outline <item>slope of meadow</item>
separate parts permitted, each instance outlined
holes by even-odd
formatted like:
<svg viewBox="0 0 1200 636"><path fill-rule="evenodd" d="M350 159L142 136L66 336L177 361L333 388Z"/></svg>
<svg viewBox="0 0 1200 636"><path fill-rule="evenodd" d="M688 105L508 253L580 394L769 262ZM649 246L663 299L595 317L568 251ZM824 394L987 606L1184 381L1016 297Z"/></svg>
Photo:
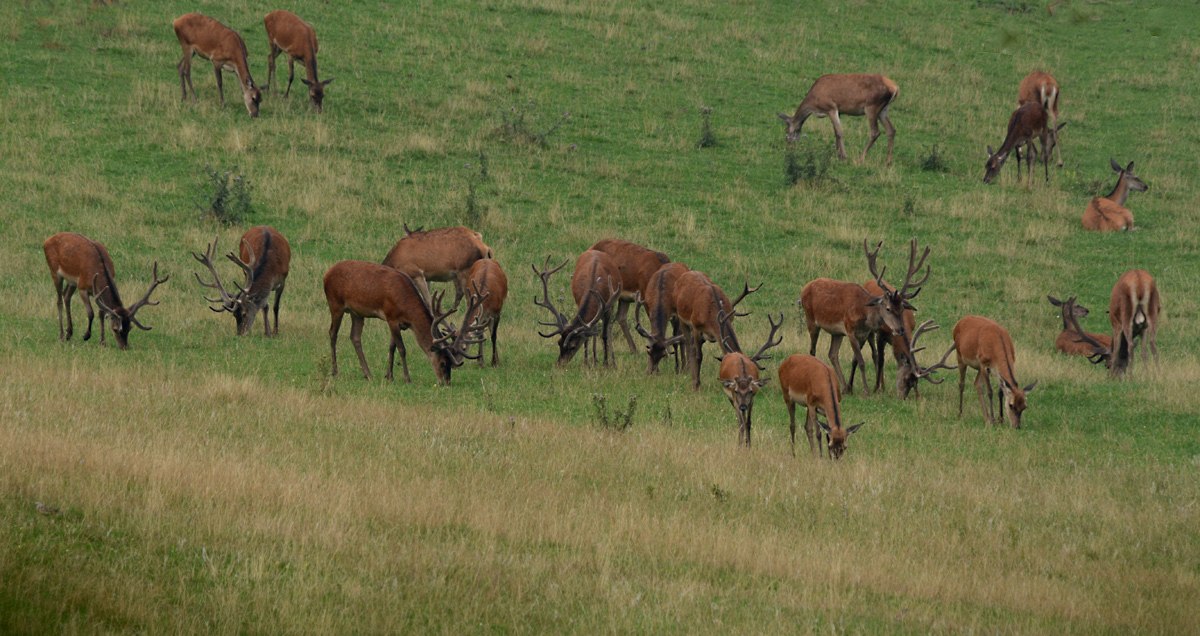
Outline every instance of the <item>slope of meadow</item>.
<svg viewBox="0 0 1200 636"><path fill-rule="evenodd" d="M0 292L0 632L449 632L1193 633L1200 630L1200 478L1198 313L1196 197L1200 10L1192 3L1061 3L1054 13L1028 2L680 2L524 0L334 3L300 0L287 7L316 26L323 78L332 77L322 115L311 113L298 80L292 98L268 97L257 120L247 117L230 73L222 110L207 62L192 64L199 103L180 102L172 18L196 9L243 33L257 81L266 82L265 2L11 2L0 5L0 224ZM788 325L774 361L807 348L795 302L804 283L818 276L865 281L862 239L886 240L880 261L901 270L909 236L932 246L933 275L918 300L919 318L939 321L928 351L944 351L957 318L974 312L998 319L1013 333L1021 382L1038 381L1022 430L984 427L970 382L959 419L954 373L905 403L888 394L845 398L846 418L866 424L840 464L790 456L786 413L774 382L757 399L754 449L737 449L734 417L708 364L700 393L680 375L644 376L645 359L622 350L616 370L552 366L558 349L536 335L532 261L572 257L603 236L619 236L662 250L736 292L744 279L764 283L738 327L748 348L766 337L766 312L784 312ZM511 278L497 369L462 368L444 388L412 345L412 385L358 379L346 328L341 343L343 377L330 380L323 272L339 259L381 260L406 223L430 227L464 223L482 232ZM272 224L290 239L294 257L277 339L235 338L232 321L204 308L190 255L217 234L227 249L244 229L205 219L196 202L206 164L253 182L253 224ZM900 84L894 166L884 167L885 138L863 164L834 162L821 182L786 185L780 111L792 112L815 77L826 72L881 72ZM140 316L154 331L133 333L129 351L55 339L56 310L40 242L61 230L76 230L109 246L125 297L140 297L155 261L171 278ZM1094 311L1084 327L1105 332L1108 292L1122 270L1149 269L1163 294L1159 374L1136 363L1132 379L1118 383L1084 361L1054 354L1058 317L1044 297L1076 295ZM1018 186L1011 166L992 187L981 184L985 145L999 146L1020 79L1033 68L1051 71L1062 85L1063 169ZM1150 189L1129 199L1141 231L1107 235L1084 233L1078 223L1087 200L1112 188L1109 158L1135 165ZM818 167L834 141L828 120L811 120L797 152ZM623 410L636 394L633 428L620 434L596 424L595 395ZM377 377L387 359L384 328L369 321L363 343ZM843 117L851 156L866 142L866 121ZM716 146L700 149L701 105L709 106ZM35 500L61 508L58 516L38 515Z"/></svg>

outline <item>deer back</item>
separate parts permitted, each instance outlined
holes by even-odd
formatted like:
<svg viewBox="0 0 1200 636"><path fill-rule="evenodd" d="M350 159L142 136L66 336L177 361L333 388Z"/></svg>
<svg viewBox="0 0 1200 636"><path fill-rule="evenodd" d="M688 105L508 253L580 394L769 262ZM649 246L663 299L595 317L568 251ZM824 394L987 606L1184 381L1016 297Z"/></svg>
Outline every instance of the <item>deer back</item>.
<svg viewBox="0 0 1200 636"><path fill-rule="evenodd" d="M675 288L675 303L677 314L682 322L687 323L701 337L710 342L716 342L725 351L740 352L740 347L733 329L733 305L727 295L704 274L691 269L678 278ZM721 316L726 316L726 324L722 326Z"/></svg>
<svg viewBox="0 0 1200 636"><path fill-rule="evenodd" d="M643 297L651 327L651 333L660 339L665 338L667 327L672 319L677 313L675 297L675 288L680 277L690 270L686 265L677 262L663 265L652 275L643 293Z"/></svg>
<svg viewBox="0 0 1200 636"><path fill-rule="evenodd" d="M868 303L875 297L860 285L824 278L818 278L805 285L801 292L801 305L807 317L823 329L837 333L854 334L859 338L864 337L868 331L878 330L882 324L882 317L878 310L881 306L868 307Z"/></svg>
<svg viewBox="0 0 1200 636"><path fill-rule="evenodd" d="M803 403L808 408L821 408L831 426L841 427L840 401L841 397L840 384L833 370L826 364L815 357L807 354L792 354L780 365L777 375L781 390L786 404Z"/></svg>
<svg viewBox="0 0 1200 636"><path fill-rule="evenodd" d="M289 272L291 252L290 245L280 232L269 226L257 226L245 231L239 242L239 255L242 261L251 267L252 282L246 293L255 304L261 306L270 292L284 284Z"/></svg>
<svg viewBox="0 0 1200 636"><path fill-rule="evenodd" d="M826 74L816 80L806 95L797 114L825 113L834 110L847 115L862 115L868 106L881 106L890 103L898 93L898 85L888 78L880 74Z"/></svg>
<svg viewBox="0 0 1200 636"><path fill-rule="evenodd" d="M611 299L613 294L621 284L621 274L613 259L606 253L595 250L587 250L577 258L575 269L571 281L571 292L577 306L577 313L573 322L577 325L591 323Z"/></svg>
<svg viewBox="0 0 1200 636"><path fill-rule="evenodd" d="M233 65L245 81L250 79L247 60L248 50L242 38L237 32L211 17L197 13L188 13L176 19L173 24L174 30L181 43L194 48L214 63Z"/></svg>
<svg viewBox="0 0 1200 636"><path fill-rule="evenodd" d="M324 277L324 291L332 313L348 311L361 316L379 318L387 322L392 329L410 328L421 349L429 355L434 339L432 329L434 318L431 308L424 300L411 277L390 267L363 261L348 260L337 263L328 270Z"/></svg>
<svg viewBox="0 0 1200 636"><path fill-rule="evenodd" d="M1039 103L1051 113L1057 113L1059 85L1051 74L1041 71L1033 71L1026 76L1019 85L1018 94L1018 106L1033 102Z"/></svg>
<svg viewBox="0 0 1200 636"><path fill-rule="evenodd" d="M65 279L79 289L81 293L91 294L97 291L101 291L100 297L104 304L113 309L123 306L114 278L115 272L112 260L105 246L80 234L72 232L61 232L50 237L42 244L47 263L54 277ZM93 290L93 282L100 286L101 290Z"/></svg>
<svg viewBox="0 0 1200 636"><path fill-rule="evenodd" d="M669 258L664 254L625 240L613 238L607 238L599 241L588 249L604 252L610 256L620 271L622 287L622 296L627 299L632 298L640 291L645 299L650 279L662 266L670 262Z"/></svg>
<svg viewBox="0 0 1200 636"><path fill-rule="evenodd" d="M383 264L415 277L422 276L432 280L450 280L459 272L466 272L476 260L492 257L492 250L482 241L482 235L465 227L457 226L423 231L419 230L411 232L397 242L384 259Z"/></svg>
<svg viewBox="0 0 1200 636"><path fill-rule="evenodd" d="M264 17L264 25L270 41L293 57L300 58L306 62L311 59L315 60L315 55L318 51L317 40L313 27L298 16L286 10L280 9L271 12Z"/></svg>

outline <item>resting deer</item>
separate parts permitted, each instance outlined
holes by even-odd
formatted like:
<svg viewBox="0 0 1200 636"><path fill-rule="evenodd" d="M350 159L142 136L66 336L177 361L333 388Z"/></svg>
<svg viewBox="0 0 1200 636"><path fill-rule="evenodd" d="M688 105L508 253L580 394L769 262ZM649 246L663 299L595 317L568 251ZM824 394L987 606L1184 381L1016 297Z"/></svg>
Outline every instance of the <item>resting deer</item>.
<svg viewBox="0 0 1200 636"><path fill-rule="evenodd" d="M476 261L468 272L468 288L470 293L484 299L479 306L477 316L464 315L464 324L476 324L489 326L492 349L491 366L497 366L499 362L496 347L496 335L508 289L507 279L501 268L495 260L487 258ZM483 367L483 341L479 345L479 365Z"/></svg>
<svg viewBox="0 0 1200 636"><path fill-rule="evenodd" d="M457 305L448 312L441 312L439 294L430 305L420 294L415 282L408 276L391 268L369 262L348 260L337 263L326 272L323 280L325 293L331 314L330 340L333 377L338 375L336 348L338 334L344 314L350 314L352 322L350 338L358 357L364 377L370 381L371 377L361 343L361 335L366 318L379 318L387 323L391 337L386 380L392 380L395 354L399 349L405 382L411 382L402 335L403 330L411 328L418 344L428 357L439 384L446 385L450 383L452 369L462 366L464 358L476 358L466 353L466 346L479 342L480 325L465 323L460 330L451 325L442 328L445 319L455 312ZM485 299L474 295L469 300L466 314L471 316Z"/></svg>
<svg viewBox="0 0 1200 636"><path fill-rule="evenodd" d="M848 437L859 429L866 422L843 428L840 408L841 392L838 379L831 368L812 355L793 354L782 363L777 373L784 401L789 413L792 455L795 456L795 435L796 429L795 408L798 403L806 407L805 431L810 445L810 452L815 456L821 456L823 449L819 449L822 430L826 435L828 455L831 459L840 459L845 451ZM823 414L829 423L821 422L817 414Z"/></svg>
<svg viewBox="0 0 1200 636"><path fill-rule="evenodd" d="M996 424L997 420L992 407L993 392L989 377L993 375L999 379L1001 387L1002 410L1007 412L1012 428L1021 429L1021 416L1027 406L1026 395L1034 390L1037 381L1021 389L1014 376L1015 352L1009 333L995 321L981 316L966 316L956 324L953 331L954 347L957 351L960 396L959 417L962 417L966 372L967 367L979 370L974 383L978 393L986 424ZM984 396L985 387L987 392L986 402Z"/></svg>
<svg viewBox="0 0 1200 636"><path fill-rule="evenodd" d="M455 287L455 305L463 298L468 273L473 263L482 258L493 258L492 250L482 241L482 235L463 226L439 228L427 231L409 229L404 225L406 236L398 241L383 260L383 265L396 269L410 276L418 285L426 299L431 299L428 281L443 282L453 282Z"/></svg>
<svg viewBox="0 0 1200 636"><path fill-rule="evenodd" d="M269 86L257 87L250 73L247 57L248 51L240 35L216 20L198 13L188 13L176 19L172 25L183 50L183 57L177 67L181 83L182 98L186 100L189 88L196 103L196 97L191 78L191 58L197 54L213 63L221 104L224 108L222 70L234 72L238 79L245 105L251 117L257 117L263 91Z"/></svg>
<svg viewBox="0 0 1200 636"><path fill-rule="evenodd" d="M1011 115L1005 140L999 150L993 152L991 145L987 146L988 159L985 165L984 184L990 184L998 174L1012 151L1017 150L1017 179L1020 183L1020 169L1021 155L1019 151L1020 146L1028 145L1029 149L1026 164L1027 180L1031 178L1032 163L1036 160L1037 152L1033 144L1034 139L1040 140L1046 181L1048 182L1048 163L1049 151L1057 142L1057 134L1066 123L1060 124L1055 128L1048 127L1048 114L1044 107L1036 102L1030 102L1020 107Z"/></svg>
<svg viewBox="0 0 1200 636"><path fill-rule="evenodd" d="M265 15L264 22L270 46L268 84L273 84L277 56L283 51L288 54L289 78L284 97L288 97L294 76L294 62L299 59L304 66L308 79L300 79L309 89L310 100L318 113L322 112L322 104L324 96L324 87L333 81L333 78L322 81L318 79L316 55L318 51L318 44L314 29L306 22L291 12L280 9Z"/></svg>
<svg viewBox="0 0 1200 636"><path fill-rule="evenodd" d="M1049 128L1058 129L1059 112L1058 107L1059 87L1054 77L1048 73L1041 71L1033 71L1026 76L1019 85L1018 94L1018 106L1033 102L1041 104L1049 116ZM1054 146L1057 159L1057 166L1062 169L1063 163L1057 142Z"/></svg>
<svg viewBox="0 0 1200 636"><path fill-rule="evenodd" d="M1112 291L1109 310L1109 317L1112 328L1112 359L1111 372L1114 377L1123 377L1132 362L1133 353L1142 338L1153 355L1156 369L1158 365L1156 334L1161 306L1160 296L1153 278L1146 270L1129 270L1121 275ZM1147 364L1146 349L1142 349L1142 363Z"/></svg>
<svg viewBox="0 0 1200 636"><path fill-rule="evenodd" d="M751 444L751 423L754 398L761 387L768 383L770 379L760 379L759 372L766 369L757 363L772 356L764 354L769 349L782 343L782 337L774 340L776 333L782 324L783 319L782 312L778 323L768 318L771 329L766 341L754 355L748 356L736 351L717 357L720 362L719 376L724 392L737 413L739 428L739 444L744 443L748 448ZM725 319L723 312L718 318Z"/></svg>
<svg viewBox="0 0 1200 636"><path fill-rule="evenodd" d="M152 269L153 282L142 298L128 307L123 304L114 281L115 270L109 253L103 245L74 232L62 232L49 237L43 244L44 254L55 286L61 341L69 340L73 334L73 324L69 302L78 289L88 317L88 326L83 338L86 342L90 338L94 313L89 299L94 299L100 311L100 343L105 346L104 320L107 315L111 320L110 325L119 349L128 350L128 335L133 326L146 331L152 330L136 319L137 312L144 306L159 304L148 300L157 286L168 281L169 277L157 278L157 260ZM63 323L64 303L66 311L67 323L64 333Z"/></svg>
<svg viewBox="0 0 1200 636"><path fill-rule="evenodd" d="M196 279L202 286L217 290L221 297L214 299L204 297L211 304L209 309L217 313L228 312L234 316L238 336L248 334L260 310L264 316L264 336L278 335L278 316L281 298L288 274L290 261L290 246L284 237L273 228L266 226L256 226L244 233L240 241L239 256L231 252L225 256L244 271L245 283L240 285L235 281L236 294L230 294L221 283L213 261L216 254L217 239L207 247L204 254L191 253L195 259L210 270L212 283L205 283L196 272ZM274 291L274 329L272 330L268 312L271 291Z"/></svg>
<svg viewBox="0 0 1200 636"><path fill-rule="evenodd" d="M676 353L675 362L675 371L679 373L681 345L684 339L675 304L675 286L678 279L690 269L681 263L669 263L664 265L651 277L644 294L638 297L638 308L644 307L650 322L650 332L640 325L640 312L635 308L636 330L650 342L647 346L648 359L647 374L658 374L658 363L666 356L668 350L674 348ZM673 328L673 336L668 338L666 334L668 325Z"/></svg>
<svg viewBox="0 0 1200 636"><path fill-rule="evenodd" d="M610 256L620 272L622 291L617 307L615 319L623 333L631 352L636 353L637 349L627 322L627 315L630 304L634 303L638 294L644 298L648 296L648 287L651 277L670 260L664 253L651 250L623 239L605 238L592 245L589 249L604 252Z"/></svg>
<svg viewBox="0 0 1200 636"><path fill-rule="evenodd" d="M543 338L559 337L560 354L556 364L564 367L583 347L587 358L586 348L599 333L604 347L604 364L615 364L615 353L610 363L611 320L612 309L619 299L621 290L620 275L611 258L603 252L588 249L577 260L570 288L578 310L570 321L556 307L549 297L548 284L550 276L563 268L568 261L553 269L548 269L549 255L540 272L534 263L533 270L540 278L543 289L543 298L539 301L535 296L535 304L549 310L555 318L554 322L539 322L544 326L555 327L550 333L538 333ZM591 343L591 362L595 363L596 345Z"/></svg>
<svg viewBox="0 0 1200 636"><path fill-rule="evenodd" d="M793 139L799 136L803 125L809 116L830 117L835 136L838 155L843 160L847 159L840 119L840 115L867 116L871 132L870 138L859 160L864 161L867 153L880 134L878 124L882 121L888 134L888 151L886 165L891 165L895 129L889 118L889 108L898 95L898 86L891 80L879 74L834 74L821 76L814 83L792 117L776 113L786 124L786 137Z"/></svg>
<svg viewBox="0 0 1200 636"><path fill-rule="evenodd" d="M702 349L705 342L716 342L723 353L738 352L742 351L732 324L733 317L747 315L734 313L737 304L749 294L758 290L761 286L750 289L747 282L742 294L732 303L722 290L703 273L692 270L681 275L675 285L675 305L685 337L686 358L691 371L694 390L700 390L700 371L703 357Z"/></svg>
<svg viewBox="0 0 1200 636"><path fill-rule="evenodd" d="M1077 322L1086 317L1090 312L1087 308L1077 303L1076 298L1072 296L1065 302L1048 295L1047 300L1053 305L1060 308L1063 328L1056 338L1055 343L1056 350L1063 354L1080 356L1092 358L1097 355L1097 346L1111 352L1112 339L1108 335L1084 332ZM1106 353L1100 357L1109 365L1108 354Z"/></svg>
<svg viewBox="0 0 1200 636"><path fill-rule="evenodd" d="M1140 229L1134 225L1133 215L1130 210L1124 206L1130 191L1144 192L1149 188L1133 173L1134 163L1130 162L1126 168L1122 168L1114 159L1110 158L1110 164L1113 170L1119 174L1115 188L1105 197L1096 197L1090 200L1082 219L1084 229L1104 232L1132 230Z"/></svg>

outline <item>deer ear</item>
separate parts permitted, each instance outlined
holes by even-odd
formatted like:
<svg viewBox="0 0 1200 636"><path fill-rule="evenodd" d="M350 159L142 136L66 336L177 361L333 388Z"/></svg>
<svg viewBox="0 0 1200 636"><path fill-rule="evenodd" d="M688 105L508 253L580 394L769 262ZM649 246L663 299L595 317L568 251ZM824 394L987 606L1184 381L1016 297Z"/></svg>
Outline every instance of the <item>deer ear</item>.
<svg viewBox="0 0 1200 636"><path fill-rule="evenodd" d="M850 427L846 429L847 435L853 434L863 426L866 422L863 422L856 425Z"/></svg>
<svg viewBox="0 0 1200 636"><path fill-rule="evenodd" d="M818 420L817 422L821 429L828 433L830 432L830 427L825 423Z"/></svg>
<svg viewBox="0 0 1200 636"><path fill-rule="evenodd" d="M786 115L782 113L776 113L776 114L779 118L785 122L790 123L791 119L791 118Z"/></svg>
<svg viewBox="0 0 1200 636"><path fill-rule="evenodd" d="M1059 300L1051 296L1047 295L1047 298L1049 302L1053 305L1057 307L1062 305L1062 301Z"/></svg>
<svg viewBox="0 0 1200 636"><path fill-rule="evenodd" d="M986 148L987 153L989 158L993 156L995 154L991 146L989 144Z"/></svg>
<svg viewBox="0 0 1200 636"><path fill-rule="evenodd" d="M1134 162L1131 161L1125 169L1126 172L1133 172Z"/></svg>
<svg viewBox="0 0 1200 636"><path fill-rule="evenodd" d="M335 79L331 78L321 82L321 85L324 86L329 84L333 82L334 80Z"/></svg>
<svg viewBox="0 0 1200 636"><path fill-rule="evenodd" d="M877 297L873 297L867 304L868 307L875 306L882 302L883 298L881 295Z"/></svg>
<svg viewBox="0 0 1200 636"><path fill-rule="evenodd" d="M1122 170L1121 166L1115 162L1115 159L1111 158L1110 159L1110 165L1113 170L1117 172L1121 172Z"/></svg>
<svg viewBox="0 0 1200 636"><path fill-rule="evenodd" d="M305 85L310 87L314 84L308 80L304 78L300 78L300 81Z"/></svg>
<svg viewBox="0 0 1200 636"><path fill-rule="evenodd" d="M1055 130L1056 133L1060 131L1066 126L1068 122L1063 122L1056 127Z"/></svg>
<svg viewBox="0 0 1200 636"><path fill-rule="evenodd" d="M736 384L733 380L725 379L721 379L721 382L724 387L731 389L735 388Z"/></svg>
<svg viewBox="0 0 1200 636"><path fill-rule="evenodd" d="M764 379L756 380L755 383L758 387L762 387L769 383L770 382L770 378L766 378Z"/></svg>
<svg viewBox="0 0 1200 636"><path fill-rule="evenodd" d="M1028 393L1032 392L1037 384L1037 381L1023 388L1024 393Z"/></svg>

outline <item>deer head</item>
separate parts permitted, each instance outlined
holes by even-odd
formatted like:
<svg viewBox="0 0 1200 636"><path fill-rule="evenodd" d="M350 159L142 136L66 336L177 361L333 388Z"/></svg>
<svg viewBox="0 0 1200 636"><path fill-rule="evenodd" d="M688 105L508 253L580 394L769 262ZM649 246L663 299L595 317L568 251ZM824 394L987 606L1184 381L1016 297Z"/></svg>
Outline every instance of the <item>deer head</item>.
<svg viewBox="0 0 1200 636"><path fill-rule="evenodd" d="M867 259L869 271L875 277L877 285L884 290L884 294L868 302L869 307L881 305L883 310L881 313L884 323L894 335L905 337L905 330L902 318L904 309L915 311L915 307L909 302L919 294L921 287L928 279L931 273L931 266L925 264L931 250L928 245L918 261L917 258L917 240L914 236L910 242L910 257L907 272L902 285L898 288L889 287L883 280L886 269L885 265L881 270L877 265L877 255L882 245L882 240L878 243L873 251L868 249L868 242L864 238L863 247ZM914 281L913 276L920 272L923 266L926 273L919 279Z"/></svg>
<svg viewBox="0 0 1200 636"><path fill-rule="evenodd" d="M863 426L865 422L860 423L844 429L840 427L832 428L827 424L817 419L817 423L826 434L828 440L827 445L829 456L835 460L840 460L846 449L846 444L848 436L853 434Z"/></svg>
<svg viewBox="0 0 1200 636"><path fill-rule="evenodd" d="M230 295L222 284L212 259L215 255L218 238L214 238L214 242L206 246L206 252L202 255L192 252L193 257L210 271L213 279L211 283L203 281L198 273L194 273L199 284L205 287L217 290L220 295L218 299L204 298L211 304L209 308L215 313L229 312L234 316L238 335L247 335L252 328L261 305L258 303L265 300L266 293L259 298L252 298L248 291L254 283L254 265L257 260L253 250L246 240L242 241L250 255L249 262L243 261L232 251L226 254L227 258L245 272L245 286L234 283L237 293Z"/></svg>
<svg viewBox="0 0 1200 636"><path fill-rule="evenodd" d="M907 362L898 378L898 391L900 399L906 399L909 393L915 390L918 398L919 394L918 383L923 378L933 384L941 384L945 378L932 378L932 373L940 369L951 369L956 368L946 364L949 355L957 349L953 344L945 353L940 361L929 367L921 367L916 361L915 355L926 347L917 347L917 340L922 334L941 328L929 319L916 328L909 341L909 354L907 358Z"/></svg>
<svg viewBox="0 0 1200 636"><path fill-rule="evenodd" d="M1103 345L1080 328L1078 320L1087 316L1089 312L1085 307L1076 304L1076 297L1070 297L1067 301L1063 302L1048 296L1050 302L1061 308L1064 325L1064 330L1070 331L1074 341L1091 346L1091 352L1088 356L1089 361L1095 364L1103 362L1107 369L1112 367L1112 348Z"/></svg>
<svg viewBox="0 0 1200 636"><path fill-rule="evenodd" d="M584 321L581 313L577 313L574 319L569 320L557 309L549 298L548 283L550 276L560 270L568 263L569 259L554 269L548 269L549 254L540 272L534 263L533 269L540 279L543 287L543 299L534 299L535 304L549 310L555 318L555 322L538 322L541 325L555 328L549 333L538 332L543 339L560 335L559 343L560 353L557 363L560 367L567 364L589 339L597 335L601 318L608 313L619 299L621 286L619 282L615 290L610 289L611 294L607 302L594 286L588 293L589 297L594 296L600 304L600 308L590 321ZM588 303L580 303L580 311Z"/></svg>
<svg viewBox="0 0 1200 636"><path fill-rule="evenodd" d="M309 87L310 100L318 114L322 112L322 104L325 93L324 87L333 81L332 78L322 81L316 82L312 82L302 77L300 81L305 85Z"/></svg>
<svg viewBox="0 0 1200 636"><path fill-rule="evenodd" d="M113 309L109 307L102 301L102 296L107 287L98 291L98 274L93 277L93 298L100 310L111 318L110 326L117 341L118 347L122 350L128 350L128 336L133 326L148 331L153 328L145 326L136 319L136 314L143 306L160 304L156 301L152 302L148 299L158 285L167 282L169 276L159 279L157 275L157 261L155 261L152 272L153 282L142 298L131 306L127 307L119 305Z"/></svg>
<svg viewBox="0 0 1200 636"><path fill-rule="evenodd" d="M669 349L684 340L685 336L681 334L667 339L664 333L657 337L645 329L640 323L640 313L644 309L649 313L645 306L645 302L640 292L637 293L635 307L635 327L639 334L646 338L649 342L646 347L649 359L648 368L648 373L657 373L657 366L666 355Z"/></svg>

